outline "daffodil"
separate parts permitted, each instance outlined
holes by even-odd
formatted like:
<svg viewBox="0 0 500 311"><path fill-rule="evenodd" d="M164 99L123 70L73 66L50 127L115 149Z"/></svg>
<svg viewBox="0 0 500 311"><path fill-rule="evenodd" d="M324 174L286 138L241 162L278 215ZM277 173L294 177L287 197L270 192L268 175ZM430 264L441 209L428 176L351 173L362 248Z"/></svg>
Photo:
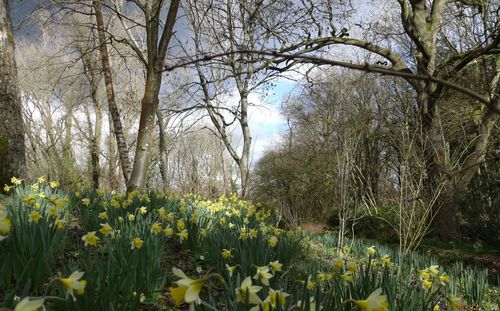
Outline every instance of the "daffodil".
<svg viewBox="0 0 500 311"><path fill-rule="evenodd" d="M135 215L131 214L129 214L128 217L129 221L132 222L135 220Z"/></svg>
<svg viewBox="0 0 500 311"><path fill-rule="evenodd" d="M29 221L32 222L38 223L42 217L40 213L37 211L33 211L33 212L29 214Z"/></svg>
<svg viewBox="0 0 500 311"><path fill-rule="evenodd" d="M230 277L232 277L233 272L234 272L237 267L237 265L231 266L227 264L225 265L227 270Z"/></svg>
<svg viewBox="0 0 500 311"><path fill-rule="evenodd" d="M31 300L30 297L25 297L17 304L14 310L15 311L36 311L43 307L44 301L44 299L41 299Z"/></svg>
<svg viewBox="0 0 500 311"><path fill-rule="evenodd" d="M38 182L38 183L42 183L46 181L46 178L43 176L41 176L37 178Z"/></svg>
<svg viewBox="0 0 500 311"><path fill-rule="evenodd" d="M371 247L367 247L366 249L369 255L370 256L371 256L375 255L376 251L375 247L373 246L369 246Z"/></svg>
<svg viewBox="0 0 500 311"><path fill-rule="evenodd" d="M11 221L8 217L7 211L3 210L0 210L0 235L7 235L10 231L12 225Z"/></svg>
<svg viewBox="0 0 500 311"><path fill-rule="evenodd" d="M225 259L232 258L233 256L231 252L233 251L231 249L227 250L229 249L223 249L221 253L223 258Z"/></svg>
<svg viewBox="0 0 500 311"><path fill-rule="evenodd" d="M433 311L440 311L440 306L441 305L437 304L433 307Z"/></svg>
<svg viewBox="0 0 500 311"><path fill-rule="evenodd" d="M179 306L184 303L192 304L194 303L199 304L201 301L199 297L200 292L202 288L206 281L206 279L199 279L193 280L186 276L184 272L174 266L172 269L173 274L180 278L180 280L176 281L177 287L170 287L169 290L176 305Z"/></svg>
<svg viewBox="0 0 500 311"><path fill-rule="evenodd" d="M84 242L84 246L86 247L90 245L91 246L96 246L98 241L100 240L100 238L96 236L95 231L91 232L89 232L81 238Z"/></svg>
<svg viewBox="0 0 500 311"><path fill-rule="evenodd" d="M380 260L383 264L387 265L391 264L391 259L387 254L383 256L380 259Z"/></svg>
<svg viewBox="0 0 500 311"><path fill-rule="evenodd" d="M457 311L462 310L463 303L461 299L453 296L448 298L448 304L450 308L450 310Z"/></svg>
<svg viewBox="0 0 500 311"><path fill-rule="evenodd" d="M56 228L56 230L60 231L64 229L66 224L64 220L58 219L56 219L54 223L54 224Z"/></svg>
<svg viewBox="0 0 500 311"><path fill-rule="evenodd" d="M357 270L357 266L356 262L353 261L351 262L347 265L347 270L351 272L355 272Z"/></svg>
<svg viewBox="0 0 500 311"><path fill-rule="evenodd" d="M242 302L240 303L245 303L248 295L248 302L251 304L260 304L261 300L258 296L257 293L258 292L263 288L261 287L252 285L252 282L250 277L248 277L244 279L239 288L236 288L235 290L237 301Z"/></svg>
<svg viewBox="0 0 500 311"><path fill-rule="evenodd" d="M145 215L147 212L147 207L143 206L139 208L139 211L141 215Z"/></svg>
<svg viewBox="0 0 500 311"><path fill-rule="evenodd" d="M273 272L277 272L282 271L282 266L284 265L280 263L279 260L274 261L270 262L269 266L270 266Z"/></svg>
<svg viewBox="0 0 500 311"><path fill-rule="evenodd" d="M353 279L352 272L348 271L347 272L339 276L345 281L348 282L353 282Z"/></svg>
<svg viewBox="0 0 500 311"><path fill-rule="evenodd" d="M335 269L340 270L342 270L344 266L344 261L341 259L336 259L333 264Z"/></svg>
<svg viewBox="0 0 500 311"><path fill-rule="evenodd" d="M11 179L11 183L15 185L19 185L21 184L23 180L21 179L15 178L17 177L12 177Z"/></svg>
<svg viewBox="0 0 500 311"><path fill-rule="evenodd" d="M384 295L382 295L382 289L378 288L371 294L370 294L368 298L364 300L357 300L353 302L363 311L388 311L388 306L387 297Z"/></svg>
<svg viewBox="0 0 500 311"><path fill-rule="evenodd" d="M13 186L10 186L6 184L5 184L3 189L5 193L8 193L12 187Z"/></svg>
<svg viewBox="0 0 500 311"><path fill-rule="evenodd" d="M267 238L267 242L269 246L273 248L277 245L278 239L276 236L269 236L271 237Z"/></svg>
<svg viewBox="0 0 500 311"><path fill-rule="evenodd" d="M180 238L181 241L186 240L187 240L189 235L188 234L187 228L182 230L179 232L175 234Z"/></svg>
<svg viewBox="0 0 500 311"><path fill-rule="evenodd" d="M138 237L136 237L132 239L131 243L131 247L132 251L134 249L138 249L142 248L142 247L144 243L144 241Z"/></svg>
<svg viewBox="0 0 500 311"><path fill-rule="evenodd" d="M107 212L101 212L102 213L99 213L98 217L100 218L98 219L104 220L108 219L108 217Z"/></svg>
<svg viewBox="0 0 500 311"><path fill-rule="evenodd" d="M270 286L269 279L270 279L274 276L269 272L269 267L267 266L259 266L258 265L256 274L252 277L257 280L258 280L263 284L267 286Z"/></svg>
<svg viewBox="0 0 500 311"><path fill-rule="evenodd" d="M57 181L51 181L49 185L50 185L51 188L56 188L60 186L60 183Z"/></svg>
<svg viewBox="0 0 500 311"><path fill-rule="evenodd" d="M101 228L99 231L105 236L111 233L112 229L112 227L107 223L103 223L105 224L100 224Z"/></svg>
<svg viewBox="0 0 500 311"><path fill-rule="evenodd" d="M424 288L428 289L432 287L432 281L431 281L427 279L422 279L421 281Z"/></svg>
<svg viewBox="0 0 500 311"><path fill-rule="evenodd" d="M162 228L160 224L161 223L153 223L151 226L151 233L155 234L159 234L162 230Z"/></svg>
<svg viewBox="0 0 500 311"><path fill-rule="evenodd" d="M83 295L86 284L86 281L81 279L84 274L84 272L75 271L67 278L59 278L58 280L62 283L66 290L66 297L71 296L73 297L73 300L76 300L74 295L74 291L76 291L78 295Z"/></svg>
<svg viewBox="0 0 500 311"><path fill-rule="evenodd" d="M178 221L177 219L177 226L178 230L184 230L185 228L185 222L183 220L179 219Z"/></svg>
<svg viewBox="0 0 500 311"><path fill-rule="evenodd" d="M172 228L167 226L167 228L166 226L163 230L162 228L163 233L167 236L169 236L173 235L173 230Z"/></svg>
<svg viewBox="0 0 500 311"><path fill-rule="evenodd" d="M428 269L427 267L428 272L433 276L437 276L439 273L439 266L437 265L431 265Z"/></svg>
<svg viewBox="0 0 500 311"><path fill-rule="evenodd" d="M443 274L439 276L439 280L443 283L448 283L449 281L449 276L447 274Z"/></svg>

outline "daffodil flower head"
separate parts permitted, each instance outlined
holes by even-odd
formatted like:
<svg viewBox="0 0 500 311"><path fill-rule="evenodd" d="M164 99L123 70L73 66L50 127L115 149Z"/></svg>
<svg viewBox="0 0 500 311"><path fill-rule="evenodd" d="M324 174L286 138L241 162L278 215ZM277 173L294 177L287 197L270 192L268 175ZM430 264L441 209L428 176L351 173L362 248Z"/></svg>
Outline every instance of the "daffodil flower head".
<svg viewBox="0 0 500 311"><path fill-rule="evenodd" d="M99 231L101 231L99 232L105 236L111 233L112 229L112 227L107 223L103 223L105 224L100 224L101 228Z"/></svg>
<svg viewBox="0 0 500 311"><path fill-rule="evenodd" d="M43 307L44 301L44 299L41 299L31 300L30 297L25 297L18 303L17 304L14 310L15 311L36 311Z"/></svg>
<svg viewBox="0 0 500 311"><path fill-rule="evenodd" d="M153 223L151 226L151 233L155 234L159 234L162 230L162 228L160 224L161 223Z"/></svg>
<svg viewBox="0 0 500 311"><path fill-rule="evenodd" d="M6 235L10 232L12 224L10 219L8 217L7 211L2 209L0 209L0 235Z"/></svg>
<svg viewBox="0 0 500 311"><path fill-rule="evenodd" d="M369 255L370 256L374 256L376 254L376 250L374 246L371 246L366 248Z"/></svg>
<svg viewBox="0 0 500 311"><path fill-rule="evenodd" d="M223 258L225 259L232 258L233 256L231 252L233 251L230 249L223 249L221 253Z"/></svg>
<svg viewBox="0 0 500 311"><path fill-rule="evenodd" d="M269 279L270 279L274 276L269 272L269 267L267 266L257 266L257 271L253 278L260 281L263 284L267 286L270 286Z"/></svg>
<svg viewBox="0 0 500 311"><path fill-rule="evenodd" d="M33 212L29 214L29 221L32 222L38 223L42 217L40 213L37 211L33 211Z"/></svg>
<svg viewBox="0 0 500 311"><path fill-rule="evenodd" d="M275 236L269 236L271 237L267 238L267 242L269 246L273 248L277 245L278 241L278 238Z"/></svg>
<svg viewBox="0 0 500 311"><path fill-rule="evenodd" d="M95 231L91 232L89 232L81 238L84 242L85 247L89 246L96 246L100 238L96 236Z"/></svg>
<svg viewBox="0 0 500 311"><path fill-rule="evenodd" d="M234 272L237 267L237 265L231 266L227 264L225 265L230 277L232 277L233 272Z"/></svg>
<svg viewBox="0 0 500 311"><path fill-rule="evenodd" d="M257 292L258 292L263 288L261 287L252 285L252 281L250 277L246 277L242 282L239 288L236 288L235 290L237 301L242 302L240 303L245 303L248 295L248 302L251 304L260 304L262 300L258 297Z"/></svg>
<svg viewBox="0 0 500 311"><path fill-rule="evenodd" d="M173 274L180 278L177 282L176 280L177 287L170 287L169 290L176 305L179 306L184 303L193 304L193 303L197 304L201 303L199 296L202 288L206 281L206 279L196 279L194 280L187 277L183 271L173 266L172 270Z"/></svg>
<svg viewBox="0 0 500 311"><path fill-rule="evenodd" d="M82 204L86 206L89 206L90 202L90 199L86 198L82 199Z"/></svg>
<svg viewBox="0 0 500 311"><path fill-rule="evenodd" d="M144 243L144 241L138 237L136 237L132 239L131 243L131 247L132 251L134 249L138 249L142 248L142 247Z"/></svg>
<svg viewBox="0 0 500 311"><path fill-rule="evenodd" d="M279 260L275 260L277 261L273 261L269 263L269 265L273 271L273 272L277 272L282 271L282 266L284 265L280 263Z"/></svg>
<svg viewBox="0 0 500 311"><path fill-rule="evenodd" d="M73 300L77 300L76 299L74 295L74 291L76 291L78 295L83 295L86 284L86 281L81 279L84 274L84 272L75 271L67 278L60 278L58 279L66 289L66 297L71 296L73 297Z"/></svg>
<svg viewBox="0 0 500 311"><path fill-rule="evenodd" d="M371 293L367 299L363 300L357 300L353 302L363 311L388 311L388 306L387 297L384 295L382 295L382 290L383 289L379 288L375 290L375 291Z"/></svg>

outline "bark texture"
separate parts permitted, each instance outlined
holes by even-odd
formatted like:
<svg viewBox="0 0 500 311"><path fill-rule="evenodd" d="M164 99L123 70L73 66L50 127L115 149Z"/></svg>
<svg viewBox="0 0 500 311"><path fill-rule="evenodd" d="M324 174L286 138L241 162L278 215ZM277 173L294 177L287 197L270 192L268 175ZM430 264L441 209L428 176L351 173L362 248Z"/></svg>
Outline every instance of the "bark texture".
<svg viewBox="0 0 500 311"><path fill-rule="evenodd" d="M123 174L126 184L128 182L131 171L130 162L128 154L128 148L125 137L119 111L116 103L113 84L106 41L104 24L100 0L94 0L92 2L95 12L99 42L99 48L101 56L102 68L105 81L106 91L110 115L112 120L117 146L119 156Z"/></svg>
<svg viewBox="0 0 500 311"><path fill-rule="evenodd" d="M0 185L9 184L12 176L18 177L24 175L25 167L25 155L24 128L22 114L22 108L18 90L14 40L9 12L9 1L5 0L0 0L0 110L1 114L0 131Z"/></svg>

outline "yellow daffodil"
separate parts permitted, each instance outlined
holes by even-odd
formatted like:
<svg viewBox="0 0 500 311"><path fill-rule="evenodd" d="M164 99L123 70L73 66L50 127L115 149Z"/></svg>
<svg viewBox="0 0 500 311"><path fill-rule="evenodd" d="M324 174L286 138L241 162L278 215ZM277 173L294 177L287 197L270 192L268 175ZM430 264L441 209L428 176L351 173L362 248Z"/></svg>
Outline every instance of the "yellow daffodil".
<svg viewBox="0 0 500 311"><path fill-rule="evenodd" d="M432 281L431 281L427 279L422 279L421 281L424 288L428 289L432 287Z"/></svg>
<svg viewBox="0 0 500 311"><path fill-rule="evenodd" d="M124 222L124 218L120 216L119 215L118 220L121 224L122 223Z"/></svg>
<svg viewBox="0 0 500 311"><path fill-rule="evenodd" d="M173 230L172 228L167 226L167 228L166 226L163 230L162 228L163 233L167 236L172 236L173 234Z"/></svg>
<svg viewBox="0 0 500 311"><path fill-rule="evenodd" d="M84 280L80 280L84 274L84 272L75 271L67 278L59 278L58 280L62 283L66 290L66 297L71 296L72 296L74 300L76 300L74 295L74 291L75 291L80 295L84 294L84 289L86 285L86 281Z"/></svg>
<svg viewBox="0 0 500 311"><path fill-rule="evenodd" d="M427 269L422 269L424 270L419 270L419 275L424 279L428 279L430 278L430 274Z"/></svg>
<svg viewBox="0 0 500 311"><path fill-rule="evenodd" d="M444 283L448 283L449 281L449 276L447 274L443 274L439 276L439 280Z"/></svg>
<svg viewBox="0 0 500 311"><path fill-rule="evenodd" d="M160 224L161 223L153 223L151 226L151 233L155 234L159 234L162 230L162 228Z"/></svg>
<svg viewBox="0 0 500 311"><path fill-rule="evenodd" d="M143 206L139 208L139 211L141 215L145 215L147 212L147 207Z"/></svg>
<svg viewBox="0 0 500 311"><path fill-rule="evenodd" d="M440 311L440 306L441 305L437 304L433 307L433 311Z"/></svg>
<svg viewBox="0 0 500 311"><path fill-rule="evenodd" d="M185 228L185 222L183 220L179 219L180 220L176 220L178 221L176 222L178 230L184 230Z"/></svg>
<svg viewBox="0 0 500 311"><path fill-rule="evenodd" d="M366 249L369 255L370 256L371 256L375 255L376 251L375 247L373 246L369 246L371 247L367 247Z"/></svg>
<svg viewBox="0 0 500 311"><path fill-rule="evenodd" d="M356 262L353 261L351 262L347 265L347 270L351 272L355 272L357 270L357 266Z"/></svg>
<svg viewBox="0 0 500 311"><path fill-rule="evenodd" d="M329 273L318 272L317 276L317 280L320 281L328 281L332 279L333 277L333 275Z"/></svg>
<svg viewBox="0 0 500 311"><path fill-rule="evenodd" d="M81 238L84 242L85 247L89 246L96 246L100 238L96 236L95 231L91 232L89 232Z"/></svg>
<svg viewBox="0 0 500 311"><path fill-rule="evenodd" d="M90 199L86 198L82 199L82 204L86 206L89 206L90 202Z"/></svg>
<svg viewBox="0 0 500 311"><path fill-rule="evenodd" d="M236 288L235 290L237 301L244 303L246 302L247 294L248 296L248 302L251 304L260 304L261 300L258 296L257 293L258 292L263 288L261 287L252 285L252 282L250 277L248 277L244 279L239 288Z"/></svg>
<svg viewBox="0 0 500 311"><path fill-rule="evenodd" d="M99 219L103 220L107 220L108 218L107 212L100 212L98 218L99 216Z"/></svg>
<svg viewBox="0 0 500 311"><path fill-rule="evenodd" d="M335 269L338 270L342 270L344 266L344 261L341 259L336 259L333 264Z"/></svg>
<svg viewBox="0 0 500 311"><path fill-rule="evenodd" d="M439 273L439 266L437 265L432 265L427 269L429 273L433 276L437 276Z"/></svg>
<svg viewBox="0 0 500 311"><path fill-rule="evenodd" d="M271 237L267 238L267 242L269 246L273 248L277 245L278 239L276 236L269 236Z"/></svg>
<svg viewBox="0 0 500 311"><path fill-rule="evenodd" d="M36 311L43 307L44 301L44 299L42 299L30 300L30 297L25 297L17 304L14 310L15 311Z"/></svg>
<svg viewBox="0 0 500 311"><path fill-rule="evenodd" d="M3 189L5 193L8 193L12 187L13 186L10 186L6 184L5 184Z"/></svg>
<svg viewBox="0 0 500 311"><path fill-rule="evenodd" d="M448 304L450 308L451 309L449 310L458 311L462 310L463 304L462 300L460 298L451 296L453 297L451 297L448 298Z"/></svg>
<svg viewBox="0 0 500 311"><path fill-rule="evenodd" d="M273 276L269 271L269 267L267 266L257 266L257 271L255 275L254 274L253 279L259 280L261 283L267 286L270 286L269 281Z"/></svg>
<svg viewBox="0 0 500 311"><path fill-rule="evenodd" d="M273 272L277 272L282 271L282 266L284 265L280 263L279 260L275 260L277 261L273 261L269 263L269 265L271 268Z"/></svg>
<svg viewBox="0 0 500 311"><path fill-rule="evenodd" d="M225 265L230 277L232 277L233 272L234 272L237 267L237 265L231 266L227 264Z"/></svg>
<svg viewBox="0 0 500 311"><path fill-rule="evenodd" d="M135 215L131 214L129 214L128 217L129 221L132 222L135 220Z"/></svg>
<svg viewBox="0 0 500 311"><path fill-rule="evenodd" d="M107 223L103 223L105 224L100 224L101 228L99 231L101 231L99 232L105 236L111 233L112 229L112 227Z"/></svg>
<svg viewBox="0 0 500 311"><path fill-rule="evenodd" d="M183 271L173 266L172 270L173 274L180 278L180 280L176 281L177 287L170 287L169 290L174 301L177 307L184 303L192 304L194 303L198 304L201 302L199 296L201 290L207 279L199 279L193 280L186 276Z"/></svg>
<svg viewBox="0 0 500 311"><path fill-rule="evenodd" d="M181 241L187 240L189 235L187 229L184 229L179 232L175 234L180 238Z"/></svg>
<svg viewBox="0 0 500 311"><path fill-rule="evenodd" d="M57 181L51 181L49 185L50 185L51 188L56 188L60 186L60 183Z"/></svg>
<svg viewBox="0 0 500 311"><path fill-rule="evenodd" d="M391 264L391 259L387 254L383 256L380 259L380 260L383 264L387 265Z"/></svg>
<svg viewBox="0 0 500 311"><path fill-rule="evenodd" d="M138 237L136 237L132 239L131 243L131 247L132 251L134 249L138 249L142 248L142 247L144 243L144 241Z"/></svg>
<svg viewBox="0 0 500 311"><path fill-rule="evenodd" d="M348 282L352 282L353 280L352 272L348 271L347 272L339 276L345 281Z"/></svg>
<svg viewBox="0 0 500 311"><path fill-rule="evenodd" d="M15 178L17 177L12 177L11 179L11 183L14 185L19 185L21 184L23 180L21 179Z"/></svg>
<svg viewBox="0 0 500 311"><path fill-rule="evenodd" d="M32 184L31 186L32 190L38 190L39 189L39 185L37 184Z"/></svg>
<svg viewBox="0 0 500 311"><path fill-rule="evenodd" d="M33 212L29 214L29 221L32 222L38 223L42 217L40 213L37 211L33 211Z"/></svg>
<svg viewBox="0 0 500 311"><path fill-rule="evenodd" d="M231 252L233 251L231 249L227 250L229 249L223 249L221 253L223 258L225 259L232 258L233 256Z"/></svg>
<svg viewBox="0 0 500 311"><path fill-rule="evenodd" d="M363 311L388 311L388 306L387 297L384 295L382 295L382 289L378 288L371 294L370 294L368 298L364 300L357 300L353 302Z"/></svg>
<svg viewBox="0 0 500 311"><path fill-rule="evenodd" d="M55 224L56 230L60 231L64 229L66 224L65 225L65 221L60 219L56 219L54 223Z"/></svg>
<svg viewBox="0 0 500 311"><path fill-rule="evenodd" d="M6 235L10 232L12 224L11 221L8 217L7 211L3 210L0 210L0 235Z"/></svg>
<svg viewBox="0 0 500 311"><path fill-rule="evenodd" d="M47 179L43 176L41 176L37 178L39 184L40 183L44 183L46 180Z"/></svg>
<svg viewBox="0 0 500 311"><path fill-rule="evenodd" d="M258 230L254 229L250 229L249 233L251 238L256 238L258 233Z"/></svg>

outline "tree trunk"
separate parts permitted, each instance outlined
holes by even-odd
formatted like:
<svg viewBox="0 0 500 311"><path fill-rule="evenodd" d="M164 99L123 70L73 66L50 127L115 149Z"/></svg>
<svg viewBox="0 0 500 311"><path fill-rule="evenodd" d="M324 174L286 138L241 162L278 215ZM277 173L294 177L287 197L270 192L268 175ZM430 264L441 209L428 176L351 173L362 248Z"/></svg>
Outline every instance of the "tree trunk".
<svg viewBox="0 0 500 311"><path fill-rule="evenodd" d="M241 119L240 121L243 138L243 148L239 163L238 162L240 172L241 184L241 195L240 195L242 199L247 199L249 195L249 160L251 144L252 139L249 128L248 123L248 95L245 93L241 93Z"/></svg>
<svg viewBox="0 0 500 311"><path fill-rule="evenodd" d="M128 154L128 148L125 137L119 111L116 104L112 78L107 47L106 43L104 23L101 9L100 0L92 0L95 11L99 42L99 48L101 56L102 65L102 69L105 81L106 91L110 114L112 119L119 157L125 182L128 183L131 170L130 166L130 162Z"/></svg>
<svg viewBox="0 0 500 311"><path fill-rule="evenodd" d="M153 146L149 145L153 142L153 137L155 126L155 117L158 106L158 99L161 83L161 73L157 74L154 69L148 69L146 84L143 98L141 102L141 112L135 157L133 167L127 187L127 191L133 191L137 189L143 188L146 182L147 174L147 169L149 158L149 149Z"/></svg>
<svg viewBox="0 0 500 311"><path fill-rule="evenodd" d="M25 156L24 127L22 115L22 108L17 81L17 72L15 58L15 51L14 40L9 10L9 0L0 0L0 110L2 114L2 122L0 122L0 183L2 190L4 184L10 184L11 177L17 177L24 176L25 170Z"/></svg>
<svg viewBox="0 0 500 311"><path fill-rule="evenodd" d="M168 165L168 158L166 148L166 144L164 124L161 113L157 110L158 123L159 137L159 152L160 160L159 167L163 185L164 192L169 188L168 173L167 175ZM168 125L168 120L167 123Z"/></svg>

